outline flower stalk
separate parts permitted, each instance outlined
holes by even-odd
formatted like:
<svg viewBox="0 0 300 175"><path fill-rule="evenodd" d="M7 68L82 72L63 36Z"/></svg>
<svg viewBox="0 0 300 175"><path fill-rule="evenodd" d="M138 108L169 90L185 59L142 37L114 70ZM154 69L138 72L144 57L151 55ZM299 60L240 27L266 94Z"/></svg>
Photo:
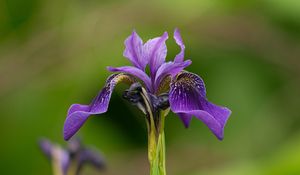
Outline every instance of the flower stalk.
<svg viewBox="0 0 300 175"><path fill-rule="evenodd" d="M57 161L52 161L52 166L53 174L56 175L63 175L63 172L60 166Z"/></svg>
<svg viewBox="0 0 300 175"><path fill-rule="evenodd" d="M165 137L164 130L162 127L159 134L158 133L158 138L153 138L151 134L149 136L149 140L148 151L150 167L150 175L166 175L165 156L166 149L165 148Z"/></svg>
<svg viewBox="0 0 300 175"><path fill-rule="evenodd" d="M168 108L164 110L159 109L155 109L153 101L152 101L147 92L143 87L142 90L141 95L144 102L144 105L146 113L146 120L148 131L148 158L150 166L150 175L166 175L165 156L166 149L165 148L165 141L164 126L165 118L169 111L169 108Z"/></svg>
<svg viewBox="0 0 300 175"><path fill-rule="evenodd" d="M78 167L79 166L77 166L79 162L76 160L74 160L70 162L70 165L67 172L67 175L78 175L79 174Z"/></svg>

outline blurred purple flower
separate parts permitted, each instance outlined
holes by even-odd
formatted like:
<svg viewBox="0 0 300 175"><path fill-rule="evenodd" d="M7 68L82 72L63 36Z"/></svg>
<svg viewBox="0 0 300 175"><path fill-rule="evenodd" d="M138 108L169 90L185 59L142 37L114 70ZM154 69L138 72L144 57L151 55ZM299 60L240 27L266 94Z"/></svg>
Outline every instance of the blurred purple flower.
<svg viewBox="0 0 300 175"><path fill-rule="evenodd" d="M175 60L166 62L167 48L165 42L168 38L168 34L166 31L162 36L148 40L144 45L142 40L135 31L125 40L125 49L123 55L131 62L133 66L114 67L107 67L110 72L119 72L121 73L111 75L107 80L105 86L89 105L74 104L69 108L66 120L64 126L64 139L68 140L74 135L91 115L105 113L107 110L112 92L117 83L122 82L132 83L131 90L137 90L139 85L135 82L141 81L152 101L154 107L157 107L157 110L170 107L172 111L178 115L187 128L193 116L205 123L208 127L218 139L222 140L224 133L224 126L231 113L228 108L215 105L207 100L205 86L203 80L197 75L183 70L191 64L190 60L184 60L184 56L185 46L181 37L178 29L175 29L174 35L174 39L181 49L180 53L176 55ZM130 90L123 96L134 103L143 111L145 110L136 94L130 94ZM148 64L150 71L149 76L145 71Z"/></svg>
<svg viewBox="0 0 300 175"><path fill-rule="evenodd" d="M55 167L54 171L58 171L62 173L57 173L60 174L67 175L69 170L71 169L75 171L74 174L79 174L80 171L84 165L89 164L94 166L95 168L100 169L104 168L105 166L103 157L97 152L94 150L89 148L85 148L82 144L78 138L69 141L68 146L68 147L64 149L58 145L51 143L49 140L45 139L41 139L39 142L40 147L43 152L52 163L54 164L53 167Z"/></svg>

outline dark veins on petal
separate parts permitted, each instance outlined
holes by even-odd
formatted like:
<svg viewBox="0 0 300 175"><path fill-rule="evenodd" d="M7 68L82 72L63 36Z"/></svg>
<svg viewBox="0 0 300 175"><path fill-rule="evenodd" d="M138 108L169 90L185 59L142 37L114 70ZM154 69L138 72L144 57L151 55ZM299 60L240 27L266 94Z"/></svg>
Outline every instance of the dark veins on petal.
<svg viewBox="0 0 300 175"><path fill-rule="evenodd" d="M88 118L90 115L103 113L107 111L111 95L116 84L123 82L130 84L136 81L133 77L127 74L119 73L121 74L114 74L112 75L108 78L104 87L100 92L94 99L90 105L86 105L74 104L69 108L68 115L64 125L64 139L67 140L71 138L80 128Z"/></svg>
<svg viewBox="0 0 300 175"><path fill-rule="evenodd" d="M209 102L206 98L206 94L204 82L200 77L195 74L187 72L180 73L173 81L172 80L169 99L170 101L171 110L179 115L179 116L184 123L186 127L188 126L192 116L194 116L206 124L213 133L221 140L223 137L223 133L224 127L228 118L232 111L224 107L218 106L214 104Z"/></svg>

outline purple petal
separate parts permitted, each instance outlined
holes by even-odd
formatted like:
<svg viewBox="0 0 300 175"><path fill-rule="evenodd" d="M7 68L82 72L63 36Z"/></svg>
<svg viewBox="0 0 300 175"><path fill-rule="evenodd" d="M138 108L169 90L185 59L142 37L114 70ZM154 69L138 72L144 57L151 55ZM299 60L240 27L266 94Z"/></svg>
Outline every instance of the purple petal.
<svg viewBox="0 0 300 175"><path fill-rule="evenodd" d="M195 74L186 72L183 72L177 76L175 80L171 84L171 89L169 93L169 98L171 110L175 113L179 113L180 115L185 114L184 116L194 116L200 120L207 125L210 130L216 135L218 139L222 140L223 138L224 129L226 122L232 112L229 109L215 105L207 101L206 96L205 88L203 80ZM188 126L190 121L187 117L184 122L185 126Z"/></svg>
<svg viewBox="0 0 300 175"><path fill-rule="evenodd" d="M81 141L78 137L74 137L76 138L71 138L73 139L69 140L67 150L68 148L69 153L72 155L74 155L81 151L82 147L83 147Z"/></svg>
<svg viewBox="0 0 300 175"><path fill-rule="evenodd" d="M179 117L182 121L185 127L188 128L190 124L191 118L192 120L192 115L191 115L184 113L177 113Z"/></svg>
<svg viewBox="0 0 300 175"><path fill-rule="evenodd" d="M124 81L128 81L132 83L134 81L133 78L125 74L115 74L113 75L112 75L108 78L104 87L100 92L94 99L92 103L90 105L86 105L74 104L69 108L68 114L66 120L64 124L64 138L65 140L69 140L81 127L83 125L90 115L103 113L107 111L111 95L114 88L117 83Z"/></svg>
<svg viewBox="0 0 300 175"><path fill-rule="evenodd" d="M186 60L186 61L178 63L176 62L171 62L163 63L159 68L156 73L156 75L154 83L154 90L156 91L158 89L162 79L167 76L169 75L174 76L190 65L192 62L190 60Z"/></svg>
<svg viewBox="0 0 300 175"><path fill-rule="evenodd" d="M222 140L224 136L224 127L227 120L231 112L226 108L219 107L213 109L215 114L213 115L212 115L204 110L198 110L182 111L178 111L176 112L183 113L184 113L191 116L194 116L200 120L206 125L209 127L209 128L213 133L219 140ZM222 123L219 121L222 120ZM219 115L216 115L217 114ZM223 123L225 124L222 124Z"/></svg>
<svg viewBox="0 0 300 175"><path fill-rule="evenodd" d="M176 28L174 32L174 38L177 44L180 46L181 50L179 54L177 54L174 60L176 62L183 62L184 58L185 45L184 44L182 38L180 34L180 31Z"/></svg>
<svg viewBox="0 0 300 175"><path fill-rule="evenodd" d="M101 155L96 151L92 149L84 149L80 152L78 165L79 171L84 164L88 164L92 165L96 168L100 169L105 167L105 162L103 156Z"/></svg>
<svg viewBox="0 0 300 175"><path fill-rule="evenodd" d="M63 151L62 154L61 163L60 163L62 167L62 169L65 175L67 175L70 164L70 158L69 153L64 150L61 151Z"/></svg>
<svg viewBox="0 0 300 175"><path fill-rule="evenodd" d="M52 147L53 147L51 142L49 140L45 139L41 139L40 141L39 139L39 145L44 154L50 159L51 159L52 155L51 156Z"/></svg>
<svg viewBox="0 0 300 175"><path fill-rule="evenodd" d="M112 72L120 72L127 73L136 77L143 81L148 89L149 90L153 89L152 88L151 83L151 81L147 74L143 71L137 68L130 66L125 66L121 67L107 67L108 70Z"/></svg>
<svg viewBox="0 0 300 175"><path fill-rule="evenodd" d="M53 160L55 165L59 165L59 170L64 174L62 175L67 175L67 174L71 160L70 159L69 153L65 150L59 146L55 145L52 150L52 154Z"/></svg>
<svg viewBox="0 0 300 175"><path fill-rule="evenodd" d="M39 144L42 150L47 157L54 165L59 166L59 171L65 175L67 174L67 171L69 166L70 160L69 153L65 150L63 149L59 146L51 143L49 140L45 139L41 139L39 142Z"/></svg>
<svg viewBox="0 0 300 175"><path fill-rule="evenodd" d="M166 56L167 52L167 48L165 42L168 38L168 34L167 32L163 32L165 33L160 37L159 37L152 39L149 40L145 43L144 48L145 57L149 60L149 65L150 69L151 77L154 77L157 70L165 61Z"/></svg>
<svg viewBox="0 0 300 175"><path fill-rule="evenodd" d="M128 58L132 63L134 66L142 70L144 70L147 64L148 64L148 60L143 57L143 42L142 40L134 30L131 35L125 40L125 49L123 53L124 57Z"/></svg>

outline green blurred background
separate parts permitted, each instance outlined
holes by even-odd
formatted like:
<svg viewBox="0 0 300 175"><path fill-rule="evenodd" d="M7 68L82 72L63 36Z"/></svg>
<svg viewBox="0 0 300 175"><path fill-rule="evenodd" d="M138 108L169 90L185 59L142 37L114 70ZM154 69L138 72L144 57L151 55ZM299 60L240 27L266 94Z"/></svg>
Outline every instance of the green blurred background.
<svg viewBox="0 0 300 175"><path fill-rule="evenodd" d="M125 39L135 28L144 41L159 35L166 31L171 35L175 27L179 27L186 45L186 58L192 59L193 63L187 70L199 74L206 82L208 97L212 102L229 107L233 112L225 129L225 139L221 142L214 137L203 123L193 118L190 129L185 129L179 119L173 114L169 115L166 122L167 156L167 170L169 175L300 175L300 169L300 80L300 0L251 0L246 1L232 0L193 0L189 1L173 0L158 1L86 0L0 0L0 109L1 113L0 130L0 174L51 175L51 167L37 145L38 138L47 137L53 141L65 145L62 136L62 128L69 104L76 103L88 104L102 87L109 73L105 66L117 66L129 64L122 55ZM125 86L119 86L112 97L110 108L106 114L90 118L78 134L87 145L92 145L102 151L107 160L108 167L106 171L98 174L110 175L139 175L148 173L146 129L142 113L121 98ZM168 41L168 59L173 59L179 50L171 36ZM92 168L86 167L83 174L97 174Z"/></svg>

